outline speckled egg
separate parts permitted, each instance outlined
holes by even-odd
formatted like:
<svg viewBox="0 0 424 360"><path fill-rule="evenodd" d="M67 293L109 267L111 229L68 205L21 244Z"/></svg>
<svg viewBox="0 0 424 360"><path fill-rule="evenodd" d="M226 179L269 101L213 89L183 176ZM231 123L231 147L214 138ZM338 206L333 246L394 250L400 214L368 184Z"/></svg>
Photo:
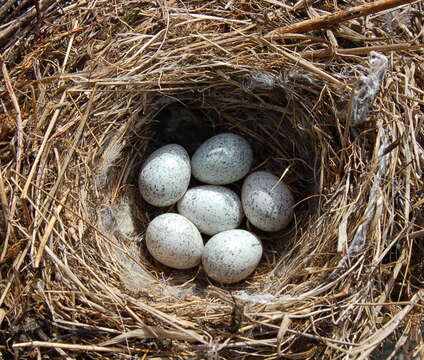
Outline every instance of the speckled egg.
<svg viewBox="0 0 424 360"><path fill-rule="evenodd" d="M294 199L291 191L285 183L279 182L279 178L272 174L263 171L259 171L251 174L246 178L243 184L241 198L244 211L247 218L255 227L262 230L272 232L278 231L284 228L291 220L293 215Z"/></svg>
<svg viewBox="0 0 424 360"><path fill-rule="evenodd" d="M212 237L205 246L202 258L203 267L208 276L219 282L228 284L238 282L248 277L256 268L262 256L263 250L261 241L253 234L245 230L234 229L222 232Z"/></svg>
<svg viewBox="0 0 424 360"><path fill-rule="evenodd" d="M165 213L153 219L148 226L145 235L145 239L148 250L155 259L166 266L177 269L188 269L196 266L200 263L204 246L201 235L196 227L187 219L181 215L173 213Z"/></svg>
<svg viewBox="0 0 424 360"><path fill-rule="evenodd" d="M160 207L168 206L177 202L185 193L189 185L191 174L191 169L189 156L185 149L181 146L176 144L171 144L162 147L151 154L144 163L139 174L138 183L141 194L146 201L152 205Z"/></svg>
<svg viewBox="0 0 424 360"><path fill-rule="evenodd" d="M230 133L224 133L215 136L209 139L198 148L191 159L192 175L198 180L205 183L215 185L222 185L231 183L239 180L245 176L249 171L251 167L253 158L253 153L250 144L242 137L238 135Z"/></svg>
<svg viewBox="0 0 424 360"><path fill-rule="evenodd" d="M178 212L192 222L203 234L212 235L223 231L237 228L241 223L243 216L243 212L241 202L237 194L231 190L222 186L210 185L195 187L188 190L178 202Z"/></svg>

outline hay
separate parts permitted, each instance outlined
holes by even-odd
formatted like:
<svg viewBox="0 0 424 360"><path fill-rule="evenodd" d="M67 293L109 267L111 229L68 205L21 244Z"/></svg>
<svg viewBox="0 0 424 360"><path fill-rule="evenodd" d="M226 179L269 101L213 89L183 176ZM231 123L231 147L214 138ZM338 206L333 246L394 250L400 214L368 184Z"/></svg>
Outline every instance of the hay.
<svg viewBox="0 0 424 360"><path fill-rule="evenodd" d="M422 2L344 22L318 33L279 34L272 30L336 10L334 2L304 6L304 2L168 1L166 2L141 1L60 3L40 2L38 10L23 2L15 12L13 0L0 9L0 17L14 26L14 33L0 32L3 77L0 135L1 265L0 321L3 353L20 359L42 357L135 359L140 358L211 358L363 359L405 353L409 358L423 356L423 172L424 161L422 37ZM183 142L191 151L205 136L227 130L244 135L255 149L255 166L280 174L293 190L297 201L295 220L290 228L276 235L263 234L266 254L256 272L243 283L227 286L211 283L201 270L171 271L153 261L144 247L143 232L150 220L163 211L143 204L136 187L136 172L147 155L163 143ZM32 30L37 30L25 41L16 39Z"/></svg>

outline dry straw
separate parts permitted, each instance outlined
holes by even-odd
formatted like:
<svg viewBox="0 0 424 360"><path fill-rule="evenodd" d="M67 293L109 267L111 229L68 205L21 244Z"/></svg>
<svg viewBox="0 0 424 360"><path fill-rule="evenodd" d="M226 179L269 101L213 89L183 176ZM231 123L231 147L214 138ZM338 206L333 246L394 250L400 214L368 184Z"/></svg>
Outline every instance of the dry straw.
<svg viewBox="0 0 424 360"><path fill-rule="evenodd" d="M0 186L1 289L0 296L1 349L5 356L22 359L37 358L97 359L196 358L374 359L424 356L423 327L424 148L423 2L381 1L352 11L344 3L304 1L103 1L55 2L48 0L33 2L8 0L0 6L0 33L1 59ZM145 249L143 233L150 219L164 211L145 205L138 194L136 184L137 169L152 150L165 143L177 141L192 149L206 136L228 130L244 135L255 149L255 166L282 176L294 191L297 202L295 220L289 229L273 235L262 234L266 252L256 272L244 282L226 287L211 283L201 270L171 271L154 262Z"/></svg>

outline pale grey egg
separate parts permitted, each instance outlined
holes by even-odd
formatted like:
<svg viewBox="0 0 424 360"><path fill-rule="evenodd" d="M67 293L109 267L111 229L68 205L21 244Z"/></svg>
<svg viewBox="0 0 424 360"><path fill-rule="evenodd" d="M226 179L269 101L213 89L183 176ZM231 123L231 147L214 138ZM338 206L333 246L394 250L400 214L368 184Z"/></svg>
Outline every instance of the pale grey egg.
<svg viewBox="0 0 424 360"><path fill-rule="evenodd" d="M191 169L189 156L187 152L182 146L175 144L169 144L158 149L149 156L143 165L139 174L138 183L141 194L146 201L152 205L160 207L168 206L177 202L185 193L189 185L191 174Z"/></svg>
<svg viewBox="0 0 424 360"><path fill-rule="evenodd" d="M177 269L188 269L197 266L201 261L202 254L204 247L203 240L199 231L188 219L181 215L173 213L167 213L158 216L151 221L147 228L145 235L146 245L148 250L155 259L166 266Z"/></svg>
<svg viewBox="0 0 424 360"><path fill-rule="evenodd" d="M224 133L215 136L209 139L198 148L191 159L192 173L194 177L198 180L208 184L219 185L229 184L243 178L249 171L251 167L253 159L253 153L250 144L242 137L238 135L230 133Z"/></svg>
<svg viewBox="0 0 424 360"><path fill-rule="evenodd" d="M178 202L178 212L192 222L203 234L212 235L223 231L237 228L241 223L243 216L243 212L241 202L237 194L233 191L222 186L210 185L195 187L188 190Z"/></svg>
<svg viewBox="0 0 424 360"><path fill-rule="evenodd" d="M228 284L238 282L248 277L256 268L262 256L263 250L261 241L254 235L246 230L235 229L219 233L212 237L206 244L203 252L202 261L203 267L208 276L219 282Z"/></svg>
<svg viewBox="0 0 424 360"><path fill-rule="evenodd" d="M278 177L270 173L262 171L258 171L251 174L246 178L243 184L241 198L244 212L249 222L259 229L266 231L273 232L278 231L286 227L293 217L294 199L291 191L285 183L279 181Z"/></svg>

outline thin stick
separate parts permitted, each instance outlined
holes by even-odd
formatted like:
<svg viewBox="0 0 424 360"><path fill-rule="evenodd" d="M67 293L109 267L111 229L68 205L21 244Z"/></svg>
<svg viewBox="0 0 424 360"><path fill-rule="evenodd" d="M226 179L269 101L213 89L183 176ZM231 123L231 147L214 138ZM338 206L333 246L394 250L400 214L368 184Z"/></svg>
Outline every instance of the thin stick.
<svg viewBox="0 0 424 360"><path fill-rule="evenodd" d="M38 268L46 245L54 226L57 220L57 217L60 213L63 208L63 204L66 200L67 194L68 196L69 191L67 191L64 196L61 200L61 202L57 207L55 213L51 218L48 224L44 234L40 242L40 244L37 253L34 265L35 268Z"/></svg>
<svg viewBox="0 0 424 360"><path fill-rule="evenodd" d="M41 145L36 157L34 161L21 195L21 199L26 199L29 186L31 185L31 182L37 168L38 162L39 162L47 144L50 135L55 125L61 110L61 104L63 104L66 97L67 92L64 91L60 100L58 108L55 111L52 118L46 131Z"/></svg>
<svg viewBox="0 0 424 360"><path fill-rule="evenodd" d="M2 66L2 70L6 87L16 112L16 125L18 140L16 159L17 159L15 168L16 172L20 173L22 160L23 148L23 124L20 107L14 91L10 79L7 69L6 64L1 60Z"/></svg>
<svg viewBox="0 0 424 360"><path fill-rule="evenodd" d="M414 232L409 235L409 238L412 239L420 237L424 237L424 230L419 230L415 232Z"/></svg>
<svg viewBox="0 0 424 360"><path fill-rule="evenodd" d="M1 325L5 317L6 313L6 311L2 308L0 308L0 325Z"/></svg>
<svg viewBox="0 0 424 360"><path fill-rule="evenodd" d="M70 212L75 216L82 221L88 226L93 229L100 235L104 238L110 241L109 237L104 233L95 225L80 215L70 207L66 206L65 204L60 202L60 200L51 195L46 191L34 183L32 182L29 184L34 187L45 195L51 200L63 206L66 210ZM18 175L22 178L26 178L21 174L15 173Z"/></svg>
<svg viewBox="0 0 424 360"><path fill-rule="evenodd" d="M345 21L377 13L384 10L415 2L415 0L380 0L374 2L368 3L345 10L338 11L332 14L321 16L316 18L303 21L273 30L270 34L300 33L304 33L304 32L327 28Z"/></svg>
<svg viewBox="0 0 424 360"><path fill-rule="evenodd" d="M0 264L2 263L5 257L7 252L9 239L13 230L13 229L10 223L8 203L6 195L6 191L1 170L0 171L0 200L2 207L3 211L3 215L5 219L6 227L7 227L6 234L3 244L3 249L1 253L0 260Z"/></svg>
<svg viewBox="0 0 424 360"><path fill-rule="evenodd" d="M64 74L69 57L72 47L75 36L75 31L74 34L73 32L69 41L67 49L64 60L63 61L61 72L61 74ZM78 26L78 20L76 20L74 24L73 30L77 30ZM59 82L59 84L62 84L64 82Z"/></svg>
<svg viewBox="0 0 424 360"><path fill-rule="evenodd" d="M424 44L414 45L407 43L402 43L400 44L380 45L364 47L353 48L343 49L336 49L335 52L330 49L325 49L313 51L306 52L302 54L302 58L307 59L316 59L337 56L367 55L372 51L384 52L401 51L407 50L412 51L418 50L424 48Z"/></svg>
<svg viewBox="0 0 424 360"><path fill-rule="evenodd" d="M29 341L31 342L17 343L12 345L12 348L35 347L59 348L65 349L76 350L88 351L107 352L119 352L123 350L119 348L106 347L91 345L74 344L64 343L60 343L41 341Z"/></svg>
<svg viewBox="0 0 424 360"><path fill-rule="evenodd" d="M67 353L63 351L63 349L55 347L55 349L61 357L65 359L66 360L75 360L75 358L73 358L67 355ZM47 342L50 341L49 337L46 335L42 329L38 329L36 333L41 339Z"/></svg>
<svg viewBox="0 0 424 360"><path fill-rule="evenodd" d="M178 319L152 307L146 304L139 301L136 301L132 299L127 299L131 302L138 307L164 321L178 330L188 335L199 342L206 345L207 343L203 338L203 337L196 332L192 330L188 330L184 328L178 324Z"/></svg>
<svg viewBox="0 0 424 360"><path fill-rule="evenodd" d="M0 45L10 39L10 37L14 34L21 28L32 20L36 16L37 12L36 8L34 7L26 13L8 23L6 28L0 32ZM54 0L47 0L42 2L40 6L41 11L46 10L50 5L54 3Z"/></svg>
<svg viewBox="0 0 424 360"><path fill-rule="evenodd" d="M15 278L16 274L18 274L21 266L25 258L30 247L31 242L29 240L24 250L16 258L12 267L14 271L11 272L10 278L0 298L0 306L2 306L5 299Z"/></svg>
<svg viewBox="0 0 424 360"><path fill-rule="evenodd" d="M89 293L89 291L78 278L70 269L70 268L61 261L50 248L46 245L45 248L45 252L49 255L53 262L67 274L69 278L75 282L84 292Z"/></svg>
<svg viewBox="0 0 424 360"><path fill-rule="evenodd" d="M5 187L3 179L3 175L1 171L0 172L0 200L5 217L7 217L8 210L8 202L7 200Z"/></svg>
<svg viewBox="0 0 424 360"><path fill-rule="evenodd" d="M90 96L88 104L85 112L82 118L79 126L73 136L74 140L60 170L55 183L49 193L53 198L57 190L73 155L84 129L86 123L88 119L90 114L97 89L95 84Z"/></svg>
<svg viewBox="0 0 424 360"><path fill-rule="evenodd" d="M325 80L330 82L334 85L338 87L344 88L345 90L350 91L350 87L317 67L309 61L302 58L294 54L288 52L266 40L264 38L260 40L278 53L294 62L294 63L299 65L311 72L315 73L316 75Z"/></svg>
<svg viewBox="0 0 424 360"><path fill-rule="evenodd" d="M420 290L411 298L411 304L406 306L401 310L394 316L381 328L366 339L362 341L359 347L355 348L350 351L350 354L361 354L357 359L365 360L367 357L368 351L374 349L376 345L381 343L386 338L397 328L399 324L414 306L414 303L418 302L422 298L424 291Z"/></svg>
<svg viewBox="0 0 424 360"><path fill-rule="evenodd" d="M17 144L16 163L15 170L18 175L21 171L23 152L23 135L24 137L23 128L23 124L20 107L11 83L8 71L6 65L0 57L0 61L5 84L10 98L15 109L16 113ZM6 255L7 251L8 244L10 236L13 235L13 229L10 223L15 213L17 201L17 197L13 195L12 205L11 203L10 211L4 213L8 215L7 224L7 229L6 238L4 242L3 250L0 259L0 263ZM4 184L2 180L3 189L0 189L5 194ZM2 194L2 204L4 200L4 198Z"/></svg>
<svg viewBox="0 0 424 360"><path fill-rule="evenodd" d="M68 321L60 319L58 319L53 322L53 325L67 329L69 328L67 327L62 326L65 325L73 327L78 327L90 329L93 329L114 334L121 334L121 331L120 331L113 329L99 326L95 326L87 324L76 322Z"/></svg>
<svg viewBox="0 0 424 360"><path fill-rule="evenodd" d="M266 2L272 5L276 6L292 11L293 9L294 8L290 6L285 4L283 1L269 0L263 0Z"/></svg>
<svg viewBox="0 0 424 360"><path fill-rule="evenodd" d="M0 8L0 18L4 16L12 6L16 4L19 1L15 0L7 0L5 3L4 2Z"/></svg>

